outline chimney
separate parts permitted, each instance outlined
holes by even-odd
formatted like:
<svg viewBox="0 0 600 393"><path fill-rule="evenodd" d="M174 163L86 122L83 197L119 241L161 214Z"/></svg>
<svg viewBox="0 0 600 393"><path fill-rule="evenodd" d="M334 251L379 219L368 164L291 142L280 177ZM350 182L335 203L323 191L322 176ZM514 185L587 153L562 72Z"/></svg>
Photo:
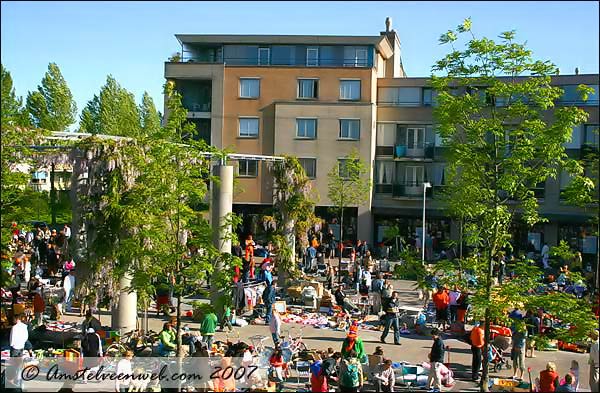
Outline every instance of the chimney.
<svg viewBox="0 0 600 393"><path fill-rule="evenodd" d="M391 30L392 23L392 19L390 17L386 17L385 23L386 27L386 33L388 33L394 30Z"/></svg>
<svg viewBox="0 0 600 393"><path fill-rule="evenodd" d="M575 75L579 75L579 69L577 66L575 69Z"/></svg>

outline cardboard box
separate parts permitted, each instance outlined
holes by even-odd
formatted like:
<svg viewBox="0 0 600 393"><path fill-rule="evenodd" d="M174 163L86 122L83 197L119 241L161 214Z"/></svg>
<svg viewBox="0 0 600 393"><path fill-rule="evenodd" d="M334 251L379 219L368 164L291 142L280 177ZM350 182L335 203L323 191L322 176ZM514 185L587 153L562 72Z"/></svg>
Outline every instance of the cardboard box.
<svg viewBox="0 0 600 393"><path fill-rule="evenodd" d="M324 290L322 282L310 281L308 282L303 283L303 286L309 286L314 288L316 292L316 296L319 298L322 298L323 296L323 290Z"/></svg>

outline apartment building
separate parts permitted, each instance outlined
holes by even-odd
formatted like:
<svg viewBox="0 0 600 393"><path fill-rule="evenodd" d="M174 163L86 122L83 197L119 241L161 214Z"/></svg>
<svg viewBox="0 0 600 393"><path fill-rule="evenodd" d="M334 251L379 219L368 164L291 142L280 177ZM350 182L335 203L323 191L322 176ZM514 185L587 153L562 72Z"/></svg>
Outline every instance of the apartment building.
<svg viewBox="0 0 600 393"><path fill-rule="evenodd" d="M460 238L460 225L448 217L441 202L435 199L446 184L444 152L444 145L435 130L432 113L436 95L427 85L427 78L378 78L377 119L377 136L374 163L374 194L372 208L375 241L381 241L386 228L392 225L398 225L404 237L420 236L422 229L423 196L425 192L426 212L426 232L433 234L435 251L441 250L445 240L456 240ZM562 239L569 241L571 245L589 255L596 253L596 238L588 220L597 212L567 205L561 198L561 193L571 180L566 172L562 171L558 179L549 179L543 184L538 184L534 191L539 202L541 215L550 221L530 228L516 224L513 233L514 245L522 250L529 241L533 241L539 251L544 242L554 246ZM574 128L571 142L565 144L567 154L573 158L582 158L590 148L598 149L598 124L598 87L599 75L568 75L552 77L552 84L561 87L565 93L557 105L577 105L589 113L588 121L584 124ZM585 84L594 88L596 93L583 102L577 92L578 84ZM431 188L423 187L424 182L430 182ZM588 168L588 176L593 175Z"/></svg>
<svg viewBox="0 0 600 393"><path fill-rule="evenodd" d="M426 231L434 234L438 249L444 240L458 238L458 225L448 218L435 196L445 183L444 147L435 132L432 116L435 94L427 86L427 78L406 77L402 63L400 41L388 18L385 31L376 36L175 35L181 46L180 57L165 63L165 78L174 81L183 98L189 119L196 124L200 137L218 148L229 148L239 153L272 155L289 154L298 156L319 195L317 213L331 224L334 220L327 208L331 203L327 197L327 174L334 165L343 164L343 158L355 148L369 165L373 191L366 205L348 210L344 233L351 239L367 239L370 243L381 241L387 226L399 223L407 236L420 234L424 191L427 206ZM555 245L559 238L576 238L589 249L591 241L585 222L593 213L564 205L558 196L569 180L564 174L559 180L550 180L538 190L542 212L551 222L515 236ZM266 164L258 161L238 161L238 191L234 197L234 211L249 216L259 214L272 205L272 181ZM575 87L582 82L598 89L598 75L555 76L554 82L565 89L563 105L581 105L591 114L588 124L574 130L574 139L567 147L569 154L578 157L588 144L598 146L597 134L591 132L598 124L598 95L594 95L585 103L577 101ZM424 190L423 182L431 182L432 188Z"/></svg>
<svg viewBox="0 0 600 393"><path fill-rule="evenodd" d="M375 151L377 79L405 77L400 57L400 44L396 33L389 30L378 36L297 36L175 35L182 47L179 61L165 63L165 78L173 81L181 93L190 121L195 123L201 137L214 146L231 149L239 153L271 155L291 154L299 158L319 195L318 214L327 215L330 202L327 197L327 173L355 148L364 162L372 163ZM265 163L251 160L237 162L239 191L234 197L234 211L248 214L259 213L272 204L272 181ZM372 228L371 200L363 206L349 210L347 234L369 239Z"/></svg>

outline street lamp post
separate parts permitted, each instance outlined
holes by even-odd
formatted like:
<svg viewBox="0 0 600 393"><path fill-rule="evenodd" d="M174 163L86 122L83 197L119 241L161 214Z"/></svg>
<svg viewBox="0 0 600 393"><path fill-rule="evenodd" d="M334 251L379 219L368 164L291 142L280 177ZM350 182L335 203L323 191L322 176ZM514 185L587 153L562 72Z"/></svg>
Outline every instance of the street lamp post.
<svg viewBox="0 0 600 393"><path fill-rule="evenodd" d="M426 234L425 235L426 228L425 221L426 215L425 217L426 203L426 192L427 188L431 188L431 184L428 182L424 182L423 185L423 202L422 223L422 242L421 246L422 250L422 263L424 266L425 262L425 244Z"/></svg>

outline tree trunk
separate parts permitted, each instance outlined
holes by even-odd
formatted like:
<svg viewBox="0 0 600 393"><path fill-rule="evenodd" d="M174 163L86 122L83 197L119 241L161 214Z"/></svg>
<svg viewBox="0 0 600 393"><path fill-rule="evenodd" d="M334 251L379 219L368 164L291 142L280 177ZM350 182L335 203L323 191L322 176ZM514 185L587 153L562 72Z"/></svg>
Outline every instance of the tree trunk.
<svg viewBox="0 0 600 393"><path fill-rule="evenodd" d="M341 268L342 260L342 253L344 248L343 245L343 207L341 208L340 221L340 232L339 247L338 245L339 250L338 271L338 284L342 283L341 282L342 272Z"/></svg>
<svg viewBox="0 0 600 393"><path fill-rule="evenodd" d="M55 177L55 164L53 163L51 164L50 181L50 197L51 219L51 223L53 226L56 225L56 200Z"/></svg>
<svg viewBox="0 0 600 393"><path fill-rule="evenodd" d="M179 292L177 296L177 311L176 317L177 325L176 329L177 335L177 356L180 357L182 356L181 349L181 345L182 341L181 332L181 291L177 291Z"/></svg>
<svg viewBox="0 0 600 393"><path fill-rule="evenodd" d="M490 324L491 322L489 306L486 306L485 311L484 346L482 352L482 366L483 370L480 385L480 390L483 392L489 392L489 387L488 381L489 379L489 360L488 356L490 335ZM488 264L486 278L486 297L489 305L491 301L491 292L493 269L493 265L492 252L490 251L487 262Z"/></svg>

